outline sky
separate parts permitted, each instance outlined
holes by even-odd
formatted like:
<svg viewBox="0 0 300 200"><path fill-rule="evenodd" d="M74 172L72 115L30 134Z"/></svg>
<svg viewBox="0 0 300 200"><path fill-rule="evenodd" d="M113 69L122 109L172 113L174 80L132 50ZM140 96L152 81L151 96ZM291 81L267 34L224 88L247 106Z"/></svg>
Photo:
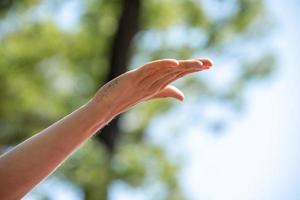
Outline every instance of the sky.
<svg viewBox="0 0 300 200"><path fill-rule="evenodd" d="M176 145L168 151L175 151L183 153L186 160L180 178L181 184L189 200L280 200L284 199L291 200L299 200L300 196L300 125L299 121L300 117L300 92L299 88L300 82L300 68L298 57L300 52L299 45L296 45L300 34L299 14L300 3L295 0L282 1L278 0L267 0L266 4L276 25L269 39L269 44L276 54L278 68L273 78L267 81L250 86L246 92L246 109L245 113L234 118L221 136L217 137L212 134L206 134L207 130L200 126L196 128L185 128L184 136L171 141ZM111 200L136 200L145 199L141 191L132 190L121 183L117 183L111 195ZM173 121L180 120L179 113L188 111L188 107L183 107L165 120L160 118L153 123L151 132L156 133L155 139L163 141L160 135L164 133L164 129L155 127L162 127L168 120ZM225 68L218 67L223 64L216 60L214 68L206 75L222 77Z"/></svg>
<svg viewBox="0 0 300 200"><path fill-rule="evenodd" d="M246 93L246 113L233 119L221 137L216 137L211 134L206 134L205 128L191 129L186 130L185 137L180 137L180 141L177 146L179 151L184 152L186 158L186 162L180 175L180 181L186 195L192 200L299 200L300 196L300 121L300 93L299 89L300 81L300 66L298 59L300 52L299 44L300 24L296 19L300 19L300 3L296 0L281 1L277 0L267 0L266 4L274 19L276 26L271 37L272 48L276 51L278 68L274 78L258 85L254 85L249 87ZM144 200L143 193L132 190L118 182L113 186L110 196L110 200ZM80 195L70 186L64 184L59 186L61 192L57 191L53 199L80 199ZM213 73L217 76L223 72L217 66L222 64L217 61L213 70L208 73ZM51 185L51 181L56 183L57 181L51 179L40 186L41 191ZM24 199L31 200L35 199L29 195ZM155 122L152 126L158 126Z"/></svg>
<svg viewBox="0 0 300 200"><path fill-rule="evenodd" d="M186 139L185 143L188 150L190 163L184 170L182 181L186 192L192 200L202 199L207 200L280 200L284 199L291 200L298 200L300 196L300 132L299 115L300 107L300 93L299 89L300 81L300 66L298 60L300 49L296 42L300 36L299 27L299 13L300 3L292 0L285 1L275 0L268 0L267 4L271 13L275 16L276 28L272 37L272 44L278 56L277 60L279 68L275 78L257 87L248 88L246 101L247 109L246 114L233 121L222 137L215 137L198 130L193 130ZM217 69L212 73L219 73Z"/></svg>

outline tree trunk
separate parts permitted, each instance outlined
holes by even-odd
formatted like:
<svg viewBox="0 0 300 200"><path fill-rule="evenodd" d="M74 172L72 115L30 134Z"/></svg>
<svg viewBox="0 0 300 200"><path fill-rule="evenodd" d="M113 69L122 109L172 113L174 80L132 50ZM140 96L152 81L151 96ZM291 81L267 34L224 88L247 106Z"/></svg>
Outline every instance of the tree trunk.
<svg viewBox="0 0 300 200"><path fill-rule="evenodd" d="M132 40L138 31L138 27L140 14L141 0L122 0L122 9L119 21L117 30L114 36L110 56L110 66L106 81L109 81L123 73L127 71L127 69L130 53L130 48ZM115 149L116 142L121 134L119 123L120 117L116 117L108 126L101 130L101 133L96 135L97 139L103 143L106 146L109 153L113 153L114 147Z"/></svg>

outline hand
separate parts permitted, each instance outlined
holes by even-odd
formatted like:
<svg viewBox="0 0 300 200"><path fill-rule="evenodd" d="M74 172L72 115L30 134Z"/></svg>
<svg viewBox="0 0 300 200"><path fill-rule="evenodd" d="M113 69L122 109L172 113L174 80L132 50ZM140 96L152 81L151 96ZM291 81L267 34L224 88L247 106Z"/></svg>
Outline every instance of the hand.
<svg viewBox="0 0 300 200"><path fill-rule="evenodd" d="M112 80L99 89L92 100L96 105L100 106L101 111L107 113L107 120L110 121L115 116L130 109L133 106L143 101L158 98L166 98L171 97L182 101L184 97L183 93L175 87L168 84L188 74L208 69L212 66L212 61L208 59L193 59L185 60L165 59L163 60L159 60L147 63L141 67L137 69L129 71Z"/></svg>
<svg viewBox="0 0 300 200"><path fill-rule="evenodd" d="M184 99L183 93L173 86L168 84L190 73L204 70L212 67L212 62L207 59L195 59L178 61L171 59L165 59L148 63L137 69L125 73L111 81L98 90L94 98L86 104L46 129L35 135L18 145L10 151L0 157L0 199L20 199L42 180L50 174L77 148L107 123L115 116L127 110L141 101L145 101L150 99L172 97L180 100Z"/></svg>

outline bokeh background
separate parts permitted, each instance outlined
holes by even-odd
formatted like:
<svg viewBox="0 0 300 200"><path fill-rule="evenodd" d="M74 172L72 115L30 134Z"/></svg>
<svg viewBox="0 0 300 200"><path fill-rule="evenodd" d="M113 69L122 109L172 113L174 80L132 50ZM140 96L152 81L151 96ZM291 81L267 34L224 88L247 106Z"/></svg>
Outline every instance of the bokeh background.
<svg viewBox="0 0 300 200"><path fill-rule="evenodd" d="M297 0L79 0L0 0L0 149L2 153L71 112L86 102L102 84L118 75L153 59L170 58L183 59L197 57L211 57L214 61L214 67L209 71L191 75L174 83L187 95L183 103L171 99L157 100L141 104L113 121L84 145L53 174L26 196L24 200L103 200L166 200L300 200L300 96L299 35L300 4Z"/></svg>

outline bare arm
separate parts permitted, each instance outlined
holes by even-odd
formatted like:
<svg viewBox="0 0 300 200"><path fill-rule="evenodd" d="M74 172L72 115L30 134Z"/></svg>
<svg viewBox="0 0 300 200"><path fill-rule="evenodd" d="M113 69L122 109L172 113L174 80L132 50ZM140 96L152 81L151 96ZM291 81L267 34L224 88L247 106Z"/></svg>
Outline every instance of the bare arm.
<svg viewBox="0 0 300 200"><path fill-rule="evenodd" d="M0 157L0 199L19 199L31 190L36 185L49 175L85 141L110 121L117 115L129 109L133 106L140 102L152 99L171 97L181 100L185 97L178 89L168 84L173 81L190 73L204 70L210 68L212 65L211 61L206 59L195 59L180 61L168 59L148 63L137 69L128 72L111 81L98 90L95 96L87 103L69 115L37 134L18 145L10 151Z"/></svg>

